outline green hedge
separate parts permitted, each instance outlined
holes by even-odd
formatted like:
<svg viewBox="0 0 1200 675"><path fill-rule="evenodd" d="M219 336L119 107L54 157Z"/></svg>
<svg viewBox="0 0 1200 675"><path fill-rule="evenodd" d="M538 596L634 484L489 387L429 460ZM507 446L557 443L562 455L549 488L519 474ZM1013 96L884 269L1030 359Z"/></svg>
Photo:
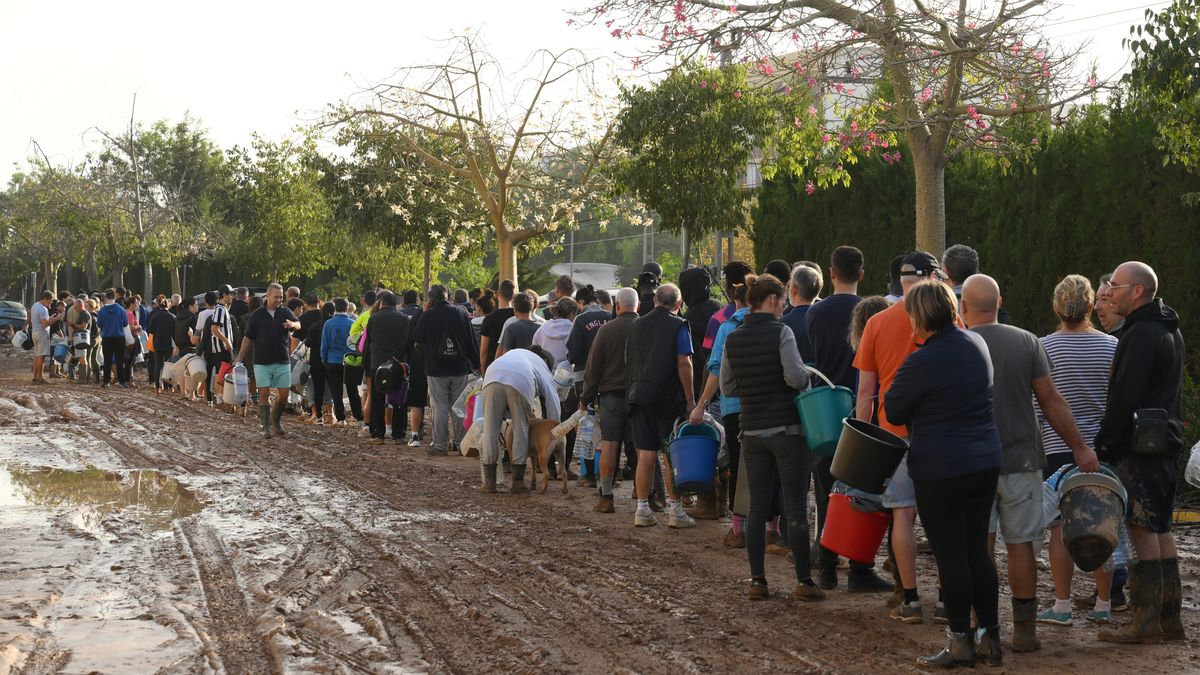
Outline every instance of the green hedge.
<svg viewBox="0 0 1200 675"><path fill-rule="evenodd" d="M1040 139L1042 147L1028 163L1016 165L1006 173L985 158L963 155L947 171L947 241L971 245L980 252L982 270L997 279L1014 322L1040 335L1053 330L1056 323L1049 300L1055 285L1067 273L1081 273L1094 280L1126 259L1144 260L1158 271L1163 299L1180 313L1193 377L1200 375L1200 209L1183 205L1179 195L1197 189L1197 178L1175 167L1163 167L1162 154L1154 145L1154 122L1126 109L1093 106ZM756 261L812 259L826 265L832 248L846 243L863 249L868 266L863 293L884 293L888 260L914 247L913 174L908 162L891 166L870 158L853 167L851 187L822 190L807 196L802 181L784 178L765 183L752 216Z"/></svg>

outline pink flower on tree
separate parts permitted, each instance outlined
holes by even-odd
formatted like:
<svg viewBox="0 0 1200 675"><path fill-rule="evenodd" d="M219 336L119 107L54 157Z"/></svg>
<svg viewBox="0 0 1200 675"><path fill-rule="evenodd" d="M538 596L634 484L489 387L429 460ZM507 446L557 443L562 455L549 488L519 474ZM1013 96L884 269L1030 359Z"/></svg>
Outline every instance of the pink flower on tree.
<svg viewBox="0 0 1200 675"><path fill-rule="evenodd" d="M925 87L918 96L918 100L922 103L925 103L931 100L933 93L930 87Z"/></svg>
<svg viewBox="0 0 1200 675"><path fill-rule="evenodd" d="M794 120L794 125L798 128L802 127L802 122L800 117L795 115Z"/></svg>
<svg viewBox="0 0 1200 675"><path fill-rule="evenodd" d="M738 6L737 4L733 4L729 6L729 11L732 13L737 13L738 11Z"/></svg>
<svg viewBox="0 0 1200 675"><path fill-rule="evenodd" d="M969 105L967 109L967 115L971 120L975 120L979 119L980 115L974 105Z"/></svg>
<svg viewBox="0 0 1200 675"><path fill-rule="evenodd" d="M1039 138L1035 137L1031 139L1030 143L1035 146L1039 145Z"/></svg>
<svg viewBox="0 0 1200 675"><path fill-rule="evenodd" d="M1087 82L1087 86L1090 88L1095 88L1099 85L1096 77L1090 77Z"/></svg>
<svg viewBox="0 0 1200 675"><path fill-rule="evenodd" d="M700 88L707 88L708 84L706 80L702 80L699 84Z"/></svg>
<svg viewBox="0 0 1200 675"><path fill-rule="evenodd" d="M839 93L843 92L844 88L844 84L840 82L839 82L835 84L835 88L838 93Z"/></svg>
<svg viewBox="0 0 1200 675"><path fill-rule="evenodd" d="M739 91L735 91L733 95L735 99L736 98L739 99L742 97L742 93L739 89Z"/></svg>
<svg viewBox="0 0 1200 675"><path fill-rule="evenodd" d="M785 85L783 91L785 95L790 95L792 92L792 87L789 85Z"/></svg>
<svg viewBox="0 0 1200 675"><path fill-rule="evenodd" d="M807 112L809 116L814 116L817 114L817 110L814 105L813 107L811 104L808 108Z"/></svg>
<svg viewBox="0 0 1200 675"><path fill-rule="evenodd" d="M769 75L773 74L774 70L772 66L765 64L761 66L761 70L764 75Z"/></svg>
<svg viewBox="0 0 1200 675"><path fill-rule="evenodd" d="M806 182L805 191L807 195L811 195L815 192L816 188L813 182L811 180Z"/></svg>
<svg viewBox="0 0 1200 675"><path fill-rule="evenodd" d="M829 143L831 140L831 135L827 133L824 133L822 137L822 143Z"/></svg>

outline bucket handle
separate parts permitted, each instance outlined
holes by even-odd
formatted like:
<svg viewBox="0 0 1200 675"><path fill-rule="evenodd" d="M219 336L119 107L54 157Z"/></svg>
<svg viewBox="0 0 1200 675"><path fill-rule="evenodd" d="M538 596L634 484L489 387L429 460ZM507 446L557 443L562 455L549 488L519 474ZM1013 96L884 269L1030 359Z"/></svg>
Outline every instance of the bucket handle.
<svg viewBox="0 0 1200 675"><path fill-rule="evenodd" d="M814 367L805 365L805 367L809 372L814 374L818 376L829 388L833 389L836 385L825 375L820 371ZM810 383L810 389L812 388Z"/></svg>

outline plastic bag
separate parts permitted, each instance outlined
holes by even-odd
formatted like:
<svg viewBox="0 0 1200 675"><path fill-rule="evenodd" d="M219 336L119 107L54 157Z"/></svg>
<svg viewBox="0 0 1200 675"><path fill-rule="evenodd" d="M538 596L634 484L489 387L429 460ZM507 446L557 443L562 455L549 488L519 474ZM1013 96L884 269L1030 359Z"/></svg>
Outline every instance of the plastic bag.
<svg viewBox="0 0 1200 675"><path fill-rule="evenodd" d="M469 399L475 394L482 390L482 379L472 374L467 381L461 393L452 406L452 412L457 418L462 419L467 418L467 404Z"/></svg>
<svg viewBox="0 0 1200 675"><path fill-rule="evenodd" d="M1188 483L1196 487L1200 487L1200 441L1192 449L1190 453L1190 457L1185 469L1185 478Z"/></svg>
<svg viewBox="0 0 1200 675"><path fill-rule="evenodd" d="M1127 567L1136 563L1136 554L1132 544L1125 519L1122 519L1119 524L1118 539L1117 545L1110 557L1104 564L1103 569L1110 572L1123 567Z"/></svg>
<svg viewBox="0 0 1200 675"><path fill-rule="evenodd" d="M868 513L877 512L886 513L891 511L883 506L883 496L871 493L851 487L840 481L835 480L831 490L832 494L843 494L849 498L851 507L861 512Z"/></svg>

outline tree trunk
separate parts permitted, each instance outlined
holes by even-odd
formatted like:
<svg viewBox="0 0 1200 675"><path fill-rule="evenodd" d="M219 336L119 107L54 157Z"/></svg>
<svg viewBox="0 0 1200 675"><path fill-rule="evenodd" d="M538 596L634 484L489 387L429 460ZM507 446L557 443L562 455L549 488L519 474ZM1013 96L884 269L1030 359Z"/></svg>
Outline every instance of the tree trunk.
<svg viewBox="0 0 1200 675"><path fill-rule="evenodd" d="M90 291L95 291L100 290L100 280L98 275L95 255L97 244L94 240L89 246L86 261L87 286Z"/></svg>
<svg viewBox="0 0 1200 675"><path fill-rule="evenodd" d="M154 297L153 284L153 277L154 279L152 264L147 260L144 264L144 274L143 283L144 291L142 295L144 301L148 302Z"/></svg>
<svg viewBox="0 0 1200 675"><path fill-rule="evenodd" d="M43 267L42 274L46 288L52 293L57 296L58 288L58 284L57 273L59 266L47 258L43 260Z"/></svg>
<svg viewBox="0 0 1200 675"><path fill-rule="evenodd" d="M124 285L123 273L125 265L125 262L121 260L114 260L112 270L112 287L123 287Z"/></svg>
<svg viewBox="0 0 1200 675"><path fill-rule="evenodd" d="M946 238L945 195L945 160L940 153L913 153L915 180L916 249L928 252L940 257L945 250Z"/></svg>
<svg viewBox="0 0 1200 675"><path fill-rule="evenodd" d="M171 268L170 274L171 292L174 295L182 294L182 289L180 275L180 269L178 265Z"/></svg>
<svg viewBox="0 0 1200 675"><path fill-rule="evenodd" d="M68 290L72 290L76 287L75 280L75 266L73 262L69 261L62 267L61 274L61 285Z"/></svg>
<svg viewBox="0 0 1200 675"><path fill-rule="evenodd" d="M424 254L423 285L424 294L427 296L431 283L431 244L427 243L425 247Z"/></svg>
<svg viewBox="0 0 1200 675"><path fill-rule="evenodd" d="M690 259L691 245L690 228L686 224L681 227L681 270L688 268Z"/></svg>
<svg viewBox="0 0 1200 675"><path fill-rule="evenodd" d="M515 288L519 289L519 283L517 277L517 260L515 244L506 237L498 237L499 281L508 280L513 282Z"/></svg>

